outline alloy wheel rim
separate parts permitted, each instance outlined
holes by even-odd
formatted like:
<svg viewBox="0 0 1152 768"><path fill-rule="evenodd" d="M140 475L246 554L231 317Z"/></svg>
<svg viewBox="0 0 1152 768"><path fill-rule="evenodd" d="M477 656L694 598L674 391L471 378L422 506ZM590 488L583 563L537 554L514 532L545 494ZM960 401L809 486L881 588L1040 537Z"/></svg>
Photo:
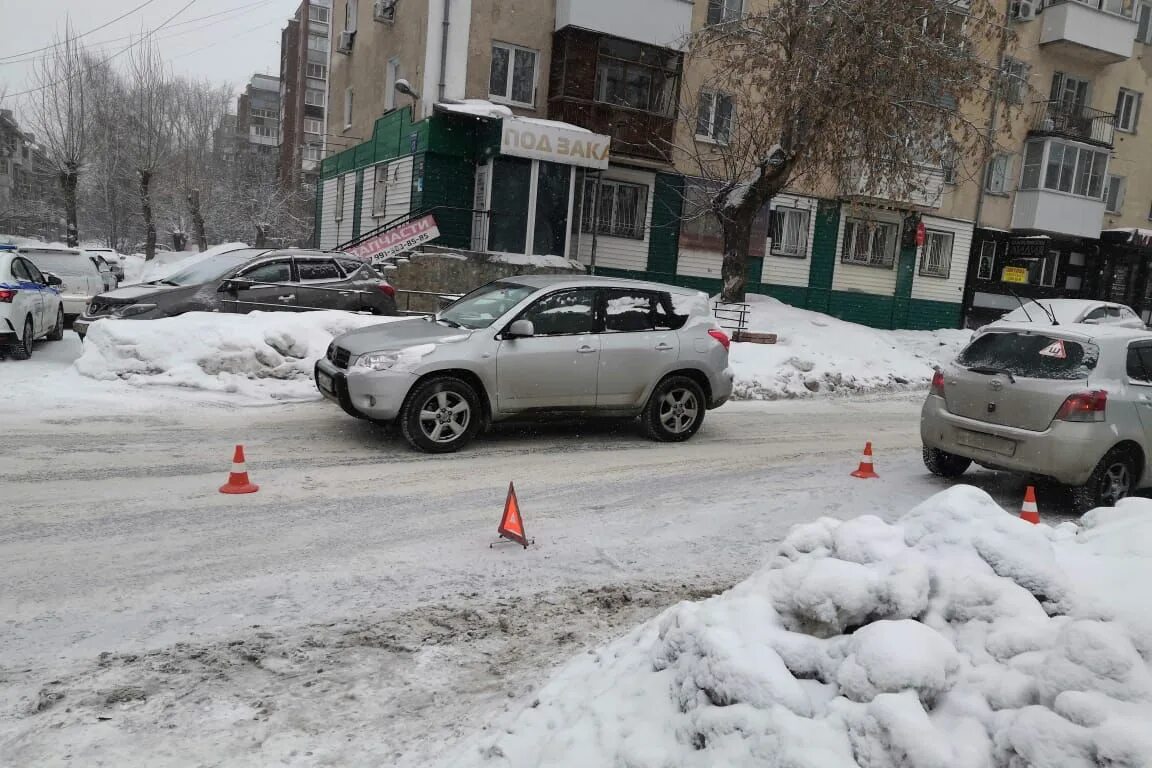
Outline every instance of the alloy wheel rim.
<svg viewBox="0 0 1152 768"><path fill-rule="evenodd" d="M660 422L670 433L678 435L687 432L696 421L699 411L699 404L694 393L687 389L679 388L668 392L661 401L659 415Z"/></svg>
<svg viewBox="0 0 1152 768"><path fill-rule="evenodd" d="M421 430L430 441L441 444L450 443L458 439L466 432L471 420L471 407L463 396L455 392L441 391L428 398L420 410L419 419Z"/></svg>
<svg viewBox="0 0 1152 768"><path fill-rule="evenodd" d="M1105 474L1101 499L1109 506L1113 506L1117 502L1127 497L1131 486L1130 471L1124 463L1116 463L1109 467Z"/></svg>

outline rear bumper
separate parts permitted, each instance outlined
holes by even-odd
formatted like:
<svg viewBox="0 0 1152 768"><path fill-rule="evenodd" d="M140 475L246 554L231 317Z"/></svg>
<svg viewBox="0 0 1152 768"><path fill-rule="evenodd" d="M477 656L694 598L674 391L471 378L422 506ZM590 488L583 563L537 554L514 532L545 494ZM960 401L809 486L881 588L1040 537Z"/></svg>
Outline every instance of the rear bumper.
<svg viewBox="0 0 1152 768"><path fill-rule="evenodd" d="M1086 483L1098 462L1116 441L1109 424L1054 422L1045 432L1034 432L991 424L957 416L947 411L945 401L939 397L929 394L922 409L921 434L923 445L972 459L981 464L998 469L1046 477L1067 485L1078 486ZM980 444L993 444L997 447L975 447Z"/></svg>
<svg viewBox="0 0 1152 768"><path fill-rule="evenodd" d="M387 371L348 371L338 368L325 358L316 363L314 371L314 381L320 393L326 398L340 405L343 410L353 416L385 421L393 420L399 415L406 397L417 377L408 373L395 373Z"/></svg>
<svg viewBox="0 0 1152 768"><path fill-rule="evenodd" d="M63 313L67 316L80 316L86 312L90 300L88 297L63 295L61 299Z"/></svg>
<svg viewBox="0 0 1152 768"><path fill-rule="evenodd" d="M724 369L718 374L711 377L711 381L712 395L709 409L716 409L728 402L732 395L734 384L734 373L733 369L729 367Z"/></svg>

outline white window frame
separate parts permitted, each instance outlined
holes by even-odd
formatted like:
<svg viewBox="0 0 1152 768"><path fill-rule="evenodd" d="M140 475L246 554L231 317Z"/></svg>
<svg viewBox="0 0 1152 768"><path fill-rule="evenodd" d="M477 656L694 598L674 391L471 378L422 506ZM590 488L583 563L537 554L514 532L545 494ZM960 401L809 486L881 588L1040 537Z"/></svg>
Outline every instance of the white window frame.
<svg viewBox="0 0 1152 768"><path fill-rule="evenodd" d="M331 13L329 8L323 6L311 5L309 7L309 20L314 22L326 24L330 23Z"/></svg>
<svg viewBox="0 0 1152 768"><path fill-rule="evenodd" d="M306 105L311 106L326 107L326 101L324 91L317 89L306 88L304 100ZM310 99L310 94L316 94L316 98L311 100Z"/></svg>
<svg viewBox="0 0 1152 768"><path fill-rule="evenodd" d="M327 65L313 62L306 62L306 77L317 80L327 81Z"/></svg>
<svg viewBox="0 0 1152 768"><path fill-rule="evenodd" d="M1142 104L1142 93L1125 88L1119 88L1115 113L1115 129L1128 133L1136 133Z"/></svg>
<svg viewBox="0 0 1152 768"><path fill-rule="evenodd" d="M981 248L978 261L977 280L994 280L995 268L998 245L997 241L991 240L986 240L981 243ZM986 264L988 268L986 273L984 268Z"/></svg>
<svg viewBox="0 0 1152 768"><path fill-rule="evenodd" d="M985 190L991 194L1004 195L1008 193L1009 180L1011 176L1011 172L1013 156L1008 154L996 154L990 159L987 169L985 181Z"/></svg>
<svg viewBox="0 0 1152 768"><path fill-rule="evenodd" d="M730 95L716 90L705 89L701 91L697 113L695 138L698 141L720 145L727 145L731 139L731 135L736 119L734 98ZM727 134L722 137L717 135L718 127L717 119L718 107L722 98L727 98L730 106L730 115L727 128ZM701 113L706 108L708 113L706 133L700 133Z"/></svg>
<svg viewBox="0 0 1152 768"><path fill-rule="evenodd" d="M584 206L581 217L581 232L591 233L594 221L600 236L643 241L647 239L648 215L648 205L651 193L650 185L642 183L603 179L598 186L594 183L586 189L594 190L591 210L587 200L581 201ZM633 226L622 225L619 219L620 189L629 188L639 190L636 197L637 207L633 212ZM605 222L600 216L599 208L607 200L611 200L609 221Z"/></svg>
<svg viewBox="0 0 1152 768"><path fill-rule="evenodd" d="M1126 177L1110 174L1106 176L1105 191L1105 209L1107 213L1118 214L1122 212L1124 204L1124 200L1126 189ZM1115 183L1115 194L1113 194L1113 187Z"/></svg>
<svg viewBox="0 0 1152 768"><path fill-rule="evenodd" d="M508 51L508 70L505 86L505 95L489 93L489 101L531 108L535 107L539 76L539 68L540 54L538 50L512 44L493 41L492 46L493 53L496 49L502 49ZM531 101L524 102L513 99L515 76L515 57L517 51L531 54L533 58L531 93ZM489 91L491 91L491 67L494 63L494 56L490 64L489 79Z"/></svg>
<svg viewBox="0 0 1152 768"><path fill-rule="evenodd" d="M1035 164L1025 166L1020 185L1021 190L1043 190L1090 200L1103 200L1106 190L1105 186L1110 154L1107 150L1053 139L1029 141L1024 153L1027 159L1029 146L1039 145L1043 148L1037 174L1033 179L1029 180L1029 168L1036 168ZM1069 189L1060 188L1070 153L1074 153L1075 161L1071 168ZM1055 167L1056 185L1049 184L1049 177ZM1052 167L1055 148L1059 148L1059 155ZM1099 183L1099 188L1095 194L1092 193L1094 183ZM1077 191L1082 185L1084 191Z"/></svg>
<svg viewBox="0 0 1152 768"><path fill-rule="evenodd" d="M1050 250L1043 260L1040 281L1040 285L1044 287L1055 287L1057 276L1063 256L1062 252L1058 251Z"/></svg>
<svg viewBox="0 0 1152 768"><path fill-rule="evenodd" d="M1001 75L1003 80L1005 99L1008 104L1021 105L1026 104L1028 93L1028 83L1030 67L1028 63L1010 56L1005 56L1003 63Z"/></svg>
<svg viewBox="0 0 1152 768"><path fill-rule="evenodd" d="M323 36L310 34L308 42L308 49L319 52L328 52L328 38Z"/></svg>
<svg viewBox="0 0 1152 768"><path fill-rule="evenodd" d="M373 183L372 218L384 218L387 214L387 207L390 189L398 183L400 166L399 162L389 164L376 165L373 172Z"/></svg>
<svg viewBox="0 0 1152 768"><path fill-rule="evenodd" d="M344 131L352 129L354 114L354 90L351 86L345 89L344 110Z"/></svg>
<svg viewBox="0 0 1152 768"><path fill-rule="evenodd" d="M841 245L841 262L845 264L875 268L894 269L900 229L896 223L885 221L869 221L850 217L845 220L844 236ZM877 260L877 236L883 231L882 252ZM861 236L866 237L863 257L860 256ZM852 240L852 247L848 248L848 241Z"/></svg>
<svg viewBox="0 0 1152 768"><path fill-rule="evenodd" d="M324 126L323 121L317 118L306 118L304 120L304 131L306 134L319 135L324 135ZM315 130L310 129L315 128Z"/></svg>
<svg viewBox="0 0 1152 768"><path fill-rule="evenodd" d="M304 160L311 162L321 162L323 159L323 148L320 144L307 143L304 147Z"/></svg>
<svg viewBox="0 0 1152 768"><path fill-rule="evenodd" d="M773 226L773 236L769 251L770 255L785 258L794 258L803 259L807 258L807 248L810 223L810 212L804 209L782 206L778 206L771 211L771 217L777 221ZM782 232L794 233L796 238L788 238L789 242L782 236ZM790 225L786 223L790 218L794 222Z"/></svg>
<svg viewBox="0 0 1152 768"><path fill-rule="evenodd" d="M337 223L343 221L344 216L346 185L347 175L342 175L337 177L336 182L334 219Z"/></svg>
<svg viewBox="0 0 1152 768"><path fill-rule="evenodd" d="M349 32L355 32L357 29L358 7L358 0L347 0L345 10L344 31Z"/></svg>
<svg viewBox="0 0 1152 768"><path fill-rule="evenodd" d="M384 99L384 103L385 111L390 111L396 108L396 95L395 84L399 78L400 62L398 58L393 57L388 60L386 67L386 77Z"/></svg>
<svg viewBox="0 0 1152 768"><path fill-rule="evenodd" d="M743 17L745 0L707 0L705 26L734 22ZM718 10L718 15L713 14Z"/></svg>
<svg viewBox="0 0 1152 768"><path fill-rule="evenodd" d="M923 277L946 280L950 278L951 261L955 238L954 233L940 230L927 230L924 244L921 248L921 255L919 275Z"/></svg>
<svg viewBox="0 0 1152 768"><path fill-rule="evenodd" d="M1148 2L1139 2L1135 18L1137 19L1138 25L1136 36L1136 42L1146 44L1152 44L1152 3Z"/></svg>

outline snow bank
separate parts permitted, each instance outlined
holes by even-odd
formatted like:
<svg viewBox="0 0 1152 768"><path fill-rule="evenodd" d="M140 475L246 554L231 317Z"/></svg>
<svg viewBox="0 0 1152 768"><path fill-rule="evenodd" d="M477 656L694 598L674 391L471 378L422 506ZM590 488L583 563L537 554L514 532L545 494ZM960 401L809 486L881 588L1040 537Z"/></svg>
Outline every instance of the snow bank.
<svg viewBox="0 0 1152 768"><path fill-rule="evenodd" d="M235 242L214 246L204 251L180 251L176 252L158 251L152 261L147 261L139 254L125 256L123 267L125 272L125 278L122 284L126 285L160 280L178 271L222 253L249 247L246 243Z"/></svg>
<svg viewBox="0 0 1152 768"><path fill-rule="evenodd" d="M81 376L103 381L123 381L136 386L168 386L235 394L263 401L282 401L317 397L312 380L314 362L321 357L334 337L350 330L404 318L387 318L334 311L298 313L258 312L246 315L191 313L172 318L144 321L106 319L93 324L86 339L83 353L74 364Z"/></svg>
<svg viewBox="0 0 1152 768"><path fill-rule="evenodd" d="M971 331L949 329L936 331L883 331L839 320L826 315L793 307L768 297L749 295L750 306L749 331L778 333L778 343L774 345L733 344L731 354L732 366L736 373L735 396L740 399L776 399L804 397L819 393L856 394L928 387L934 366L952 360L971 337Z"/></svg>
<svg viewBox="0 0 1152 768"><path fill-rule="evenodd" d="M616 642L571 662L512 721L443 764L455 766L658 766L665 768L728 766L911 768L1135 767L1152 765L1152 675L1146 659L1152 649L1151 608L1140 587L1152 580L1152 501L1136 500L1085 517L1086 530L1032 526L1001 510L982 490L961 486L937 495L891 525L871 516L845 522L824 518L792 530L763 570L728 592L704 602L679 604Z"/></svg>

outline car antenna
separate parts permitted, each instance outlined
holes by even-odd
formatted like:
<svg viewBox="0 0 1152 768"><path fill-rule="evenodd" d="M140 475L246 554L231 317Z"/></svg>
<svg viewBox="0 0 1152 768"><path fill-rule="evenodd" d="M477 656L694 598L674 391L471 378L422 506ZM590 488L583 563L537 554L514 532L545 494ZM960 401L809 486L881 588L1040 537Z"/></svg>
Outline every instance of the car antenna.
<svg viewBox="0 0 1152 768"><path fill-rule="evenodd" d="M1021 308L1030 322L1034 322L1029 313L1023 301L1019 295L1013 290L1009 288L1009 293L1017 300Z"/></svg>

